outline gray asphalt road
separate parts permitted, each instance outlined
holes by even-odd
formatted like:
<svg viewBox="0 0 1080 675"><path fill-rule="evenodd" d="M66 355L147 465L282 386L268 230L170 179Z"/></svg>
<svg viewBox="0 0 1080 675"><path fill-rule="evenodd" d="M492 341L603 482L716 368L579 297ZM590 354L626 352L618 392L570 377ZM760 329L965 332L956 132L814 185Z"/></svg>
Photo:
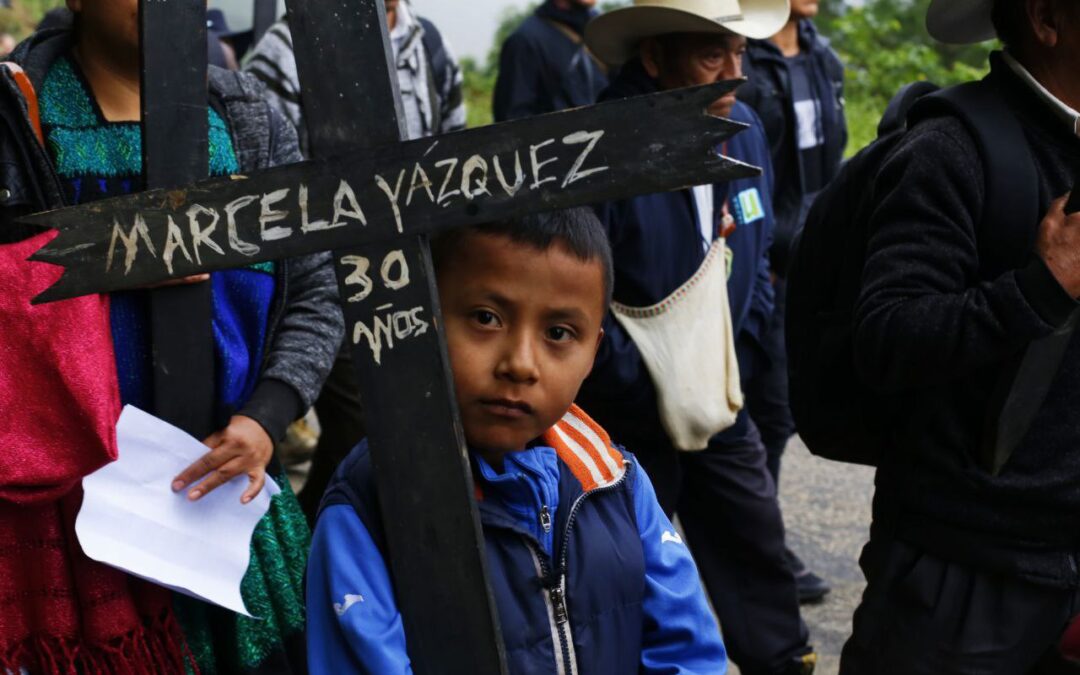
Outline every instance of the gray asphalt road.
<svg viewBox="0 0 1080 675"><path fill-rule="evenodd" d="M812 641L819 654L818 675L837 675L840 651L851 630L851 617L863 590L864 581L857 563L858 555L868 536L871 500L873 492L873 470L868 468L826 461L811 455L797 437L789 446L784 458L780 490L789 544L815 572L829 580L833 589L822 604L803 606L803 616L810 629Z"/></svg>

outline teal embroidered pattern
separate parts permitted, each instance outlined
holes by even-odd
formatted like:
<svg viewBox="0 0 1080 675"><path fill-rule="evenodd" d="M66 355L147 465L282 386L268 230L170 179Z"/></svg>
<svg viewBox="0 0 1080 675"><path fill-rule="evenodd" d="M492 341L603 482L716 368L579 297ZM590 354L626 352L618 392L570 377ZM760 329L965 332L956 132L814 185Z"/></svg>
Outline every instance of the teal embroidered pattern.
<svg viewBox="0 0 1080 675"><path fill-rule="evenodd" d="M46 77L41 94L41 118L59 175L66 177L86 176L103 177L137 176L142 174L142 153L140 124L132 122L109 123L103 120L85 86L69 58L61 58L53 66ZM209 175L226 175L238 172L239 166L226 123L215 110L209 108Z"/></svg>

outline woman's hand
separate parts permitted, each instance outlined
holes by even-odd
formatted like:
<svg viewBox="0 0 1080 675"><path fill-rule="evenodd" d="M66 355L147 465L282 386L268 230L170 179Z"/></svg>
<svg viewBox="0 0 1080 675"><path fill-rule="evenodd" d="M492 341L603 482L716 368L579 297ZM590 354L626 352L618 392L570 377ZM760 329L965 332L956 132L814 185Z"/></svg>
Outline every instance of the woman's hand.
<svg viewBox="0 0 1080 675"><path fill-rule="evenodd" d="M188 498L192 501L196 501L237 476L246 475L250 484L241 498L241 503L247 504L262 490L266 477L266 467L273 455L273 442L261 425L251 418L238 415L232 417L226 428L211 435L204 442L211 450L179 474L173 481L172 488L175 492L202 480L189 491Z"/></svg>

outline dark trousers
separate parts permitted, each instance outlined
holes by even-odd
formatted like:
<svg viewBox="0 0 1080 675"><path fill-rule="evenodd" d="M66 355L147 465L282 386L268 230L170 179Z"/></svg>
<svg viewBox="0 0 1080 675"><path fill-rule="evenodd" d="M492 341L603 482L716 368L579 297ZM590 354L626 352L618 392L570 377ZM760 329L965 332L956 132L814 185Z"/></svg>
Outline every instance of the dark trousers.
<svg viewBox="0 0 1080 675"><path fill-rule="evenodd" d="M298 497L309 524L313 527L320 503L325 490L338 466L365 434L359 388L349 349L346 345L339 352L338 356L319 396L314 405L319 421L321 432L307 480Z"/></svg>
<svg viewBox="0 0 1080 675"><path fill-rule="evenodd" d="M1080 592L1040 586L1003 575L984 572L968 566L946 561L886 535L872 535L859 561L868 582L861 604L854 614L854 633L843 649L840 675L1053 675L1078 672L1057 656L1057 645L1070 619L1080 611Z"/></svg>
<svg viewBox="0 0 1080 675"><path fill-rule="evenodd" d="M767 455L767 467L774 480L778 485L782 455L789 440L796 433L795 424L790 412L784 318L786 306L786 281L778 280L775 285L775 308L767 331L762 337L762 348L766 357L744 384L747 410L760 432Z"/></svg>
<svg viewBox="0 0 1080 675"><path fill-rule="evenodd" d="M782 672L794 659L809 652L807 629L800 616L794 578L784 559L784 531L774 483L765 466L765 451L757 431L744 413L740 420L741 433L726 433L715 439L703 452L678 452L665 439L649 444L635 438L634 452L654 483L660 504L668 515L677 512L722 628L729 654L744 675Z"/></svg>

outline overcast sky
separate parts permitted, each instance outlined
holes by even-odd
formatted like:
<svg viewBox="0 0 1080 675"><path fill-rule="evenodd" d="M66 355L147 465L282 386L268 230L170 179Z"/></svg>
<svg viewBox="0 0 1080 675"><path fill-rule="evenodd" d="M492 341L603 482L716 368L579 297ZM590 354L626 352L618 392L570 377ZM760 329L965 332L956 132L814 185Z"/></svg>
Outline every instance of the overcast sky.
<svg viewBox="0 0 1080 675"><path fill-rule="evenodd" d="M471 56L481 59L487 55L501 14L508 7L529 5L528 0L411 0L412 4L419 12L432 21L439 27L457 54L463 56Z"/></svg>
<svg viewBox="0 0 1080 675"><path fill-rule="evenodd" d="M529 4L529 0L410 0L414 8L437 25L451 45L457 55L483 59L490 48L500 15L505 8L515 6L520 7ZM223 8L228 14L230 25L234 30L247 29L251 24L252 0L210 0L210 6ZM280 0L279 5L284 11L284 0Z"/></svg>

